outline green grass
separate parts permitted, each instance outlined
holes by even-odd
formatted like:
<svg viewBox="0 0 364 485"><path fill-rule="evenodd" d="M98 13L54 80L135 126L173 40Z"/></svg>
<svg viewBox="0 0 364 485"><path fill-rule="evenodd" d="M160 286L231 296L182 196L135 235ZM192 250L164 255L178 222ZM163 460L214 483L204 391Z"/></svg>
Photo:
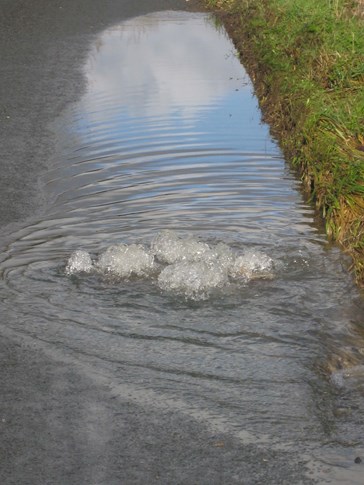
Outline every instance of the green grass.
<svg viewBox="0 0 364 485"><path fill-rule="evenodd" d="M342 245L352 256L358 282L364 284L364 35L364 20L357 15L359 1L327 0L204 0L208 5L225 13L224 22L233 38L246 66L255 80L256 89L264 113L287 158L300 172L311 197L324 216L328 235Z"/></svg>

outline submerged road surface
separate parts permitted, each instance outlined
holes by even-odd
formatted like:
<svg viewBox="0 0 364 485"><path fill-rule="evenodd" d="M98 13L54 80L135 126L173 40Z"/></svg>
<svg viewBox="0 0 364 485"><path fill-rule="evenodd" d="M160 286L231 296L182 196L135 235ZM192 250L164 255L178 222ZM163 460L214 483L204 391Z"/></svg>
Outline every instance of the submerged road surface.
<svg viewBox="0 0 364 485"><path fill-rule="evenodd" d="M351 324L357 343L363 305L346 273L341 269L342 255L328 245L315 224L311 208L303 204L267 127L262 127L251 87L226 38L208 17L147 13L191 9L192 2L181 0L0 0L0 147L0 275L0 485L61 484L273 484L338 483L360 483L362 376L360 351L352 357L353 376L337 369L337 360L322 358L335 353L338 341L351 342ZM323 303L321 283L333 293ZM215 61L207 64L211 44ZM194 237L181 236L178 231L193 232ZM188 43L176 42L188 32Z"/></svg>
<svg viewBox="0 0 364 485"><path fill-rule="evenodd" d="M283 466L288 469L287 483L298 482L288 476L299 477L299 470L285 463L284 457L268 452L261 453L253 446L245 446L221 432L212 432L187 415L189 411L179 412L145 397L138 406L138 396L129 397L127 388L113 388L112 383L100 376L90 375L87 370L33 342L6 331L5 317L1 314L0 366L0 483L4 485L41 484L209 483L241 483L241 477L249 477L249 483L262 481L280 474ZM54 141L47 126L69 102L76 100L83 91L84 81L80 68L95 34L114 23L134 16L165 9L185 10L187 3L182 0L64 0L54 1L0 0L0 41L1 63L0 92L1 167L0 187L1 199L0 212L1 238L9 230L6 226L19 224L27 217L43 209L44 201L40 199L37 185L39 176L46 170L55 154Z"/></svg>

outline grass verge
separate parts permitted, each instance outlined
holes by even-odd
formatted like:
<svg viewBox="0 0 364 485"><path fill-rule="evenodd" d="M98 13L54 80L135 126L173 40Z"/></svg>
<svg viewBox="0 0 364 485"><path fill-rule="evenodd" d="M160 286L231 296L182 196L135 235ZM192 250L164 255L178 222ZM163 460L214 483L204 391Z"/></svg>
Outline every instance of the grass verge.
<svg viewBox="0 0 364 485"><path fill-rule="evenodd" d="M279 141L285 156L300 173L311 198L324 217L328 236L339 243L352 257L357 282L364 287L364 34L364 0L205 0L205 4L217 10L242 57L243 62L253 80L265 119L270 125L274 135Z"/></svg>

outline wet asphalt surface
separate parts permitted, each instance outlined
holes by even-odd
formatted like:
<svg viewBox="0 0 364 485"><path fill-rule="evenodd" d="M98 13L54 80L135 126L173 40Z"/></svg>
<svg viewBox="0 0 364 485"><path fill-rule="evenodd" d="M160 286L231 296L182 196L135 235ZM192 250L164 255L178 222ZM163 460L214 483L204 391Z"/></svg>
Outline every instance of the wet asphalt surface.
<svg viewBox="0 0 364 485"><path fill-rule="evenodd" d="M4 485L39 484L147 484L154 483L177 484L289 484L310 483L303 460L286 452L273 450L269 447L243 443L229 433L215 430L208 421L189 416L188 411L178 411L129 398L123 387L115 387L112 377L98 375L71 355L54 350L47 344L15 333L7 327L6 314L0 316L0 483ZM12 226L23 225L26 218L42 213L46 201L41 199L38 179L56 157L56 138L48 126L69 103L79 98L85 86L80 67L96 34L112 24L134 16L167 9L185 9L191 6L183 0L42 0L0 0L0 43L1 65L0 88L0 165L1 169L0 240L3 244Z"/></svg>

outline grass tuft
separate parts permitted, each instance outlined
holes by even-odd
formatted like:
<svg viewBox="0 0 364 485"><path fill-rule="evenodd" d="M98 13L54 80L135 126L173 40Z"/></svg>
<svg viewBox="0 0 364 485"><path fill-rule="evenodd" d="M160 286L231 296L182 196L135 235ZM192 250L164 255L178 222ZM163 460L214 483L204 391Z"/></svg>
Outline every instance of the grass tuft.
<svg viewBox="0 0 364 485"><path fill-rule="evenodd" d="M364 34L364 0L204 0L211 7L220 11L226 27L233 39L254 82L264 115L286 156L299 171L312 199L324 217L328 236L339 242L346 251L351 254L357 281L364 286Z"/></svg>

